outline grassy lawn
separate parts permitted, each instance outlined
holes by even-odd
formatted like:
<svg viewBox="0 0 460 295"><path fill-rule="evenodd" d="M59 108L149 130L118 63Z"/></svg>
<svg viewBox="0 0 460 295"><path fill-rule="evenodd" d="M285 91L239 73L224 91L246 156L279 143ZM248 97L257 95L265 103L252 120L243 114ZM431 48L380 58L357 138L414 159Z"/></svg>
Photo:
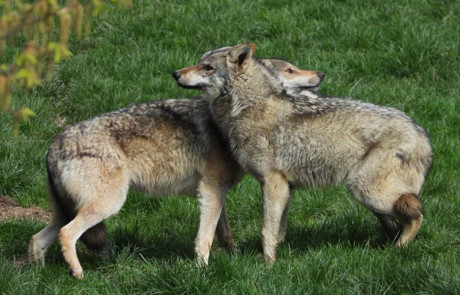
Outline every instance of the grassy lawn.
<svg viewBox="0 0 460 295"><path fill-rule="evenodd" d="M416 240L407 249L394 249L391 241L384 241L384 248L374 246L381 235L380 225L374 215L355 202L343 186L322 190L296 190L292 198L286 241L279 246L277 263L270 269L261 260L261 241L262 201L260 188L254 179L248 176L228 194L227 208L238 249L232 253L213 247L208 268L200 269L195 266L193 250L199 219L198 201L189 197L152 199L132 193L120 213L107 221L110 243L109 251L100 257L89 253L79 244L79 255L85 274L85 281L74 281L67 273L67 268L57 242L48 250L45 268L26 264L29 238L45 226L44 222L29 220L0 222L0 294L140 294L306 294L460 294L460 6L458 1L415 0L411 1L300 1L172 0L168 1L138 0L130 11L112 11L94 23L92 39L70 45L74 56L57 67L53 80L29 92L15 92L14 107L28 106L38 114L28 124L22 124L20 138L12 139L12 118L0 114L0 195L8 195L25 207L37 206L49 209L45 188L45 153L53 137L67 126L93 116L143 101L194 96L198 93L179 88L171 76L172 70L195 64L205 50L252 41L259 47L256 56L283 58L305 69L325 71L326 77L320 93L337 96L352 96L358 99L403 110L428 131L435 152L432 168L421 195L425 208L425 220ZM64 126L54 123L65 120Z"/></svg>

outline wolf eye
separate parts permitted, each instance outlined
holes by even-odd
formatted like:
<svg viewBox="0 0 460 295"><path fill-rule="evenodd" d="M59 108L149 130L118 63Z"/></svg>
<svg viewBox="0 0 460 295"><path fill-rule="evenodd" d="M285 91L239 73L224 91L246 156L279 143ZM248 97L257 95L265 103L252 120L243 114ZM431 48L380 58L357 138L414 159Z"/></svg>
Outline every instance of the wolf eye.
<svg viewBox="0 0 460 295"><path fill-rule="evenodd" d="M289 73L293 73L294 71L290 68L289 68L285 70L287 71L285 72Z"/></svg>
<svg viewBox="0 0 460 295"><path fill-rule="evenodd" d="M213 67L212 66L208 64L209 65L205 65L203 68L204 70L209 71L213 70Z"/></svg>

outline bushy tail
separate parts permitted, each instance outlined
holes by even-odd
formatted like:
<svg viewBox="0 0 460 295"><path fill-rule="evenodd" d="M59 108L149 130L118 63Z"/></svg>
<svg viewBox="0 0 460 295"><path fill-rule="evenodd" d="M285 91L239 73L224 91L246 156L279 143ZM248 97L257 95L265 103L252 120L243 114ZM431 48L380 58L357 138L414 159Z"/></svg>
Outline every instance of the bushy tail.
<svg viewBox="0 0 460 295"><path fill-rule="evenodd" d="M106 229L105 223L101 222L88 229L80 238L85 245L89 248L97 251L101 251L106 248L107 244Z"/></svg>
<svg viewBox="0 0 460 295"><path fill-rule="evenodd" d="M400 220L404 222L413 220L418 218L424 214L423 206L418 196L412 193L406 193L401 195L394 205L394 211L396 215Z"/></svg>
<svg viewBox="0 0 460 295"><path fill-rule="evenodd" d="M76 215L76 205L73 199L65 194L60 194L57 190L50 170L47 164L48 180L48 190L50 201L54 206L53 210L55 210L54 215L57 216L66 223L70 222ZM106 228L103 222L102 222L90 228L80 237L81 241L89 248L94 250L99 251L103 250L107 245Z"/></svg>

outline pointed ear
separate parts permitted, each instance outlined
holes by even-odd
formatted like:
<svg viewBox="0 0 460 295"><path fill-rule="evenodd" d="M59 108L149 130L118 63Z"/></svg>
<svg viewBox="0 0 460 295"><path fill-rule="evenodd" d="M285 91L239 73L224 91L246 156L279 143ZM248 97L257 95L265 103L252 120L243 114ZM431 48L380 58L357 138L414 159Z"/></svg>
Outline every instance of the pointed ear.
<svg viewBox="0 0 460 295"><path fill-rule="evenodd" d="M234 49L230 51L228 57L228 61L238 69L242 71L245 69L252 56L255 52L256 47L255 44L249 42L238 46Z"/></svg>

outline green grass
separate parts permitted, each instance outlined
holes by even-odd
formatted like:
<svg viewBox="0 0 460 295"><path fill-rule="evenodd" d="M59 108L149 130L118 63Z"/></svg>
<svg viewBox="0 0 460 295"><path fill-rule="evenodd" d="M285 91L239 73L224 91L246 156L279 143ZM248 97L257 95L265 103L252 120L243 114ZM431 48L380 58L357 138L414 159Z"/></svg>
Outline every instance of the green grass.
<svg viewBox="0 0 460 295"><path fill-rule="evenodd" d="M44 183L46 173L44 159L47 148L54 135L63 130L52 123L55 117L67 118L66 125L112 110L143 101L177 97L192 97L197 93L178 88L171 76L173 70L194 64L205 50L252 41L258 45L257 57L281 57L305 69L324 71L327 75L320 92L328 95L347 96L403 110L428 131L435 152L433 166L421 195L425 208L425 220L416 241L406 249L395 250L387 240L384 248L373 247L380 234L380 227L375 217L355 202L343 187L321 190L298 190L293 194L286 241L279 247L277 263L270 269L260 260L262 207L260 188L253 178L248 177L229 193L227 207L238 250L232 254L213 247L208 269L195 268L193 245L198 226L199 212L196 200L187 198L150 199L132 193L121 212L107 222L110 238L110 251L103 258L88 253L79 245L81 262L85 271L85 281L71 280L57 242L47 253L45 268L37 268L25 263L29 237L44 227L44 223L31 221L13 221L0 224L0 294L32 294L36 293L87 294L148 293L157 294L269 294L460 294L460 21L460 7L457 1L416 0L412 1L230 1L192 0L134 1L134 8L129 11L111 11L103 18L96 21L91 39L70 45L74 56L57 67L54 80L28 92L15 92L14 107L28 106L38 114L30 123L22 124L20 137L13 140L11 117L0 115L0 193L13 197L23 206L48 206Z"/></svg>

